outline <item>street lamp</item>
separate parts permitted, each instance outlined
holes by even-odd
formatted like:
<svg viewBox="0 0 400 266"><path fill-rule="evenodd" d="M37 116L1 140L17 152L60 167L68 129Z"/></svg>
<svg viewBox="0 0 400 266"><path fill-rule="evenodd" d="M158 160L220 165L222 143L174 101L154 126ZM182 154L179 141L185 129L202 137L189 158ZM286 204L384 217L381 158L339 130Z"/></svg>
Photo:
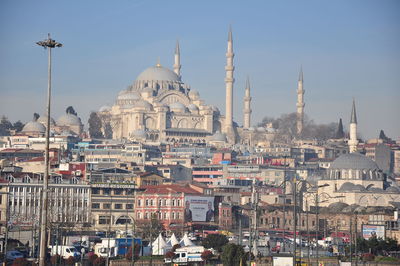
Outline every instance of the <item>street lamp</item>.
<svg viewBox="0 0 400 266"><path fill-rule="evenodd" d="M57 47L62 47L62 44L57 42L50 38L50 34L48 34L48 38L45 40L37 42L37 45L44 47L46 50L48 47L48 80L47 103L46 140L45 147L45 167L43 183L43 188L42 211L42 216L40 228L41 237L40 238L40 245L39 266L44 266L45 262L47 246L46 235L47 214L48 194L47 196L48 190L49 162L49 147L50 125L50 119L51 97L51 49Z"/></svg>

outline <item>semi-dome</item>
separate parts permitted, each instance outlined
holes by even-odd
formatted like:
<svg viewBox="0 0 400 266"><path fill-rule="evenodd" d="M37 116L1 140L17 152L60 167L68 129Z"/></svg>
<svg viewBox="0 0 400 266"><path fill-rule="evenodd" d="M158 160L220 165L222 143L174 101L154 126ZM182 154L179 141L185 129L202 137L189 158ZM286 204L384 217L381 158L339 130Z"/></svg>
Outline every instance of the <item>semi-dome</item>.
<svg viewBox="0 0 400 266"><path fill-rule="evenodd" d="M138 108L148 110L152 110L153 106L148 102L145 100L139 100L135 102L133 107L136 108Z"/></svg>
<svg viewBox="0 0 400 266"><path fill-rule="evenodd" d="M195 99L199 97L199 95L198 91L194 90L190 90L188 94L190 98Z"/></svg>
<svg viewBox="0 0 400 266"><path fill-rule="evenodd" d="M386 190L386 192L395 193L399 193L400 191L400 189L396 187L392 186L390 188L389 186Z"/></svg>
<svg viewBox="0 0 400 266"><path fill-rule="evenodd" d="M349 182L345 182L344 185L343 183L339 190L341 192L346 192L353 191L355 187L355 185L353 183Z"/></svg>
<svg viewBox="0 0 400 266"><path fill-rule="evenodd" d="M171 111L176 112L185 112L186 107L181 103L180 102L176 102L169 105L169 106L171 110Z"/></svg>
<svg viewBox="0 0 400 266"><path fill-rule="evenodd" d="M340 156L331 163L330 169L348 169L367 170L378 170L379 168L377 164L371 159L361 154L357 153L350 153L348 154L344 154Z"/></svg>
<svg viewBox="0 0 400 266"><path fill-rule="evenodd" d="M45 116L40 116L37 121L38 122L45 126L47 123L47 117ZM52 118L50 118L50 125L53 126L55 125L55 120Z"/></svg>
<svg viewBox="0 0 400 266"><path fill-rule="evenodd" d="M211 137L211 141L220 142L227 142L227 139L225 134L218 131Z"/></svg>
<svg viewBox="0 0 400 266"><path fill-rule="evenodd" d="M26 133L27 132L31 132L43 134L43 132L44 134L46 129L44 125L36 121L30 121L23 127L22 132Z"/></svg>
<svg viewBox="0 0 400 266"><path fill-rule="evenodd" d="M191 111L198 111L199 110L198 107L194 104L190 104L186 107Z"/></svg>
<svg viewBox="0 0 400 266"><path fill-rule="evenodd" d="M145 70L137 77L136 81L165 81L180 82L180 79L178 75L174 72L168 69L161 66L161 65L157 64L156 66L152 67L150 67Z"/></svg>
<svg viewBox="0 0 400 266"><path fill-rule="evenodd" d="M80 118L75 115L70 113L66 113L57 120L57 125L60 126L80 126L81 124Z"/></svg>
<svg viewBox="0 0 400 266"><path fill-rule="evenodd" d="M109 106L105 106L107 105L100 107L99 112L107 112L111 110L111 107Z"/></svg>

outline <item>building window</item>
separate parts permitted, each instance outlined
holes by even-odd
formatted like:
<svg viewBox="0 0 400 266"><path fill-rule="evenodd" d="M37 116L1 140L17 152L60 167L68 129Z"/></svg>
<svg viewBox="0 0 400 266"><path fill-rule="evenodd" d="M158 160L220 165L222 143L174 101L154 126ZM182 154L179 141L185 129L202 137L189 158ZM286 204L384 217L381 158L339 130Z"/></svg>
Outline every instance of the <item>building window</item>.
<svg viewBox="0 0 400 266"><path fill-rule="evenodd" d="M146 199L145 202L145 206L149 206L149 200Z"/></svg>
<svg viewBox="0 0 400 266"><path fill-rule="evenodd" d="M99 216L99 224L110 224L111 218L110 220L110 216Z"/></svg>
<svg viewBox="0 0 400 266"><path fill-rule="evenodd" d="M175 219L175 212L172 212L172 219Z"/></svg>
<svg viewBox="0 0 400 266"><path fill-rule="evenodd" d="M181 206L181 201L179 199L177 202L177 206Z"/></svg>
<svg viewBox="0 0 400 266"><path fill-rule="evenodd" d="M126 209L133 209L133 204L126 204Z"/></svg>
<svg viewBox="0 0 400 266"><path fill-rule="evenodd" d="M104 188L103 190L103 194L106 195L110 195L110 189L108 188Z"/></svg>
<svg viewBox="0 0 400 266"><path fill-rule="evenodd" d="M116 204L114 205L115 209L122 209L122 204Z"/></svg>
<svg viewBox="0 0 400 266"><path fill-rule="evenodd" d="M100 207L100 203L92 203L92 209L99 209Z"/></svg>
<svg viewBox="0 0 400 266"><path fill-rule="evenodd" d="M139 208L141 205L141 200L139 200L141 199L137 200L137 204Z"/></svg>
<svg viewBox="0 0 400 266"><path fill-rule="evenodd" d="M175 206L175 200L172 200L172 206Z"/></svg>
<svg viewBox="0 0 400 266"><path fill-rule="evenodd" d="M92 194L100 194L100 189L96 188L93 188L92 190Z"/></svg>
<svg viewBox="0 0 400 266"><path fill-rule="evenodd" d="M114 189L114 195L122 195L123 194L123 190L121 189Z"/></svg>
<svg viewBox="0 0 400 266"><path fill-rule="evenodd" d="M111 205L110 203L103 203L103 209L110 209Z"/></svg>
<svg viewBox="0 0 400 266"><path fill-rule="evenodd" d="M150 202L150 206L155 206L152 204L154 204L153 200L151 198Z"/></svg>
<svg viewBox="0 0 400 266"><path fill-rule="evenodd" d="M162 206L162 200L160 198L159 202L159 206Z"/></svg>

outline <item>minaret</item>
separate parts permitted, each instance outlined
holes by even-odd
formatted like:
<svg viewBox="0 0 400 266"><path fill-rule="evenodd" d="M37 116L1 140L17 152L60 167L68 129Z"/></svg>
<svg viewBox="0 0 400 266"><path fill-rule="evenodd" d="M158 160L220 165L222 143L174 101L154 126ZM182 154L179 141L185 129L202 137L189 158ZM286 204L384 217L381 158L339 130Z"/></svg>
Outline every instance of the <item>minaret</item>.
<svg viewBox="0 0 400 266"><path fill-rule="evenodd" d="M226 74L225 80L226 86L226 101L225 124L225 132L228 138L229 142L234 142L233 119L233 85L234 81L233 74L234 70L233 61L234 56L233 49L233 45L232 32L231 27L229 30L227 47L226 58L226 68L225 66Z"/></svg>
<svg viewBox="0 0 400 266"><path fill-rule="evenodd" d="M304 112L304 105L305 107L304 98L304 94L305 90L303 88L303 73L302 68L301 66L299 76L297 92L297 105L296 103L297 109L297 134L300 136L303 130Z"/></svg>
<svg viewBox="0 0 400 266"><path fill-rule="evenodd" d="M356 113L355 100L353 99L352 111L351 114L349 138L348 144L349 146L349 152L352 153L357 152L357 147L358 143L357 136L357 118Z"/></svg>
<svg viewBox="0 0 400 266"><path fill-rule="evenodd" d="M246 130L247 129L250 127L251 123L251 112L252 114L251 105L250 86L249 78L247 76L246 84L244 102L244 107L243 112L244 116L243 121L243 126Z"/></svg>
<svg viewBox="0 0 400 266"><path fill-rule="evenodd" d="M179 41L177 41L176 44L175 52L174 57L174 63L173 68L175 73L180 77L181 77L180 72L181 67L180 62L180 52Z"/></svg>

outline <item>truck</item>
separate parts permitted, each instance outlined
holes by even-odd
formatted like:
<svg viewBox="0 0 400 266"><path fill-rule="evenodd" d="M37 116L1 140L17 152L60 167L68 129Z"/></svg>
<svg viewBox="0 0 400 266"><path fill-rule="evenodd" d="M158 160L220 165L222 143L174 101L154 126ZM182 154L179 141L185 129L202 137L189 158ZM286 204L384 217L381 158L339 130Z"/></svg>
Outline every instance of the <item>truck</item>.
<svg viewBox="0 0 400 266"><path fill-rule="evenodd" d="M63 258L66 259L73 257L77 260L79 260L81 255L81 253L73 246L69 246L57 245L55 246L50 246L50 252L51 256L58 254L59 255Z"/></svg>
<svg viewBox="0 0 400 266"><path fill-rule="evenodd" d="M201 254L206 250L203 246L187 246L189 247L184 247L176 249L175 252L175 256L172 258L165 258L164 261L165 263L186 264L192 262L201 262L204 260L201 258Z"/></svg>
<svg viewBox="0 0 400 266"><path fill-rule="evenodd" d="M100 257L107 257L107 255L111 257L121 256L125 256L129 249L132 245L132 238L103 238L100 243L97 243L94 247L94 253ZM139 238L135 238L133 243L141 245L142 247L142 240Z"/></svg>

